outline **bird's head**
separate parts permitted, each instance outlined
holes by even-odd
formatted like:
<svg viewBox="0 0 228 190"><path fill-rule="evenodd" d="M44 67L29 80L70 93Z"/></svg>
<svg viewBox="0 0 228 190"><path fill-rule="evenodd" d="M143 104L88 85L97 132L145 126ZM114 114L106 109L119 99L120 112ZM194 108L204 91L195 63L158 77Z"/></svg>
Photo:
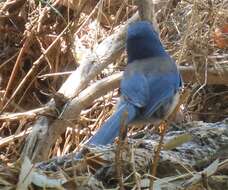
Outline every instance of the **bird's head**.
<svg viewBox="0 0 228 190"><path fill-rule="evenodd" d="M167 56L167 54L164 49L160 41L159 37L157 33L154 29L151 23L147 21L138 21L138 22L131 24L128 29L127 36L127 45L128 63L130 63L136 60L155 57Z"/></svg>

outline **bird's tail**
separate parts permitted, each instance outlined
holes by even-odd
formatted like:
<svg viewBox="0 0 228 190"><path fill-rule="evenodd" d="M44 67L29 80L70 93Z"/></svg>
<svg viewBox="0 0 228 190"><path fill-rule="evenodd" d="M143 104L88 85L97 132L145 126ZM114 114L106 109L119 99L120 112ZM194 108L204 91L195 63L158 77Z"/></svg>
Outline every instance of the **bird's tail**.
<svg viewBox="0 0 228 190"><path fill-rule="evenodd" d="M97 132L87 143L88 144L101 145L105 145L113 143L115 138L119 135L121 124L121 123L123 120L125 125L129 124L132 120L133 121L136 115L136 107L133 105L128 103L124 103L119 106L118 107L114 114L109 118ZM128 114L123 114L126 113Z"/></svg>

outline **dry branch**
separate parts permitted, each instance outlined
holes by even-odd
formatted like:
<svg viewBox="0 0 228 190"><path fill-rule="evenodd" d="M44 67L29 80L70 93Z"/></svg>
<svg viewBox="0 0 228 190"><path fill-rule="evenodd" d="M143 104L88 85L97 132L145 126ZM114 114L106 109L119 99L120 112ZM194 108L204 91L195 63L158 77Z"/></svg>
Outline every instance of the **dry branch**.
<svg viewBox="0 0 228 190"><path fill-rule="evenodd" d="M82 110L91 105L94 100L105 94L112 89L118 87L121 77L121 73L119 73L103 79L95 83L80 93L78 97L74 98L71 102L67 103L62 114L54 121L48 126L48 120L44 116L39 119L34 127L33 131L30 136L30 143L25 146L33 146L39 140L39 144L36 145L35 149L31 153L31 149L25 147L26 155L31 155L31 160L36 161L47 159L48 154L51 147L56 141L60 134L61 134L65 131L66 127L71 125L70 120L75 120L78 116ZM44 126L47 126L47 131L43 131L45 130ZM36 138L40 136L40 138L38 139Z"/></svg>
<svg viewBox="0 0 228 190"><path fill-rule="evenodd" d="M215 123L192 122L184 125L180 131L169 131L166 135L164 139L166 146L171 140L176 139L180 136L187 133L192 136L192 140L177 147L173 147L172 150L162 150L160 156L158 167L158 174L159 178L170 176L180 177L185 176L182 182L194 176L196 168L201 169L213 162L213 160L220 158L222 160L227 153L228 141L228 128L227 121L224 120L223 122ZM116 168L114 163L115 159L116 146L105 146L100 147L88 147L89 155L95 155L93 158L88 156L84 163L83 162L72 159L72 155L65 156L62 158L53 159L48 162L39 164L38 168L42 170L54 170L61 171L59 168L66 170L64 171L76 170L75 172L81 175L86 175L87 168L95 169L93 168L99 161L100 165L96 169L94 174L101 182L107 182L115 176ZM134 164L135 171L140 174L141 186L150 165L150 161L153 157L154 148L158 144L159 135L153 134L155 135L150 136L145 139L129 139L128 148L123 149L122 155L123 157L123 174L125 177L132 173L132 169L129 165ZM179 188L183 188L180 182L176 184L175 180L170 184L175 185L179 184ZM131 164L133 154L135 162Z"/></svg>
<svg viewBox="0 0 228 190"><path fill-rule="evenodd" d="M72 98L77 96L88 84L93 78L103 70L106 66L114 61L119 54L123 51L125 42L126 29L128 24L127 24L120 28L118 32L112 35L106 39L96 48L95 52L90 53L82 60L80 65L78 69L70 75L70 76L67 80L62 86L59 91L64 96L68 98ZM47 159L49 149L47 149L46 142L50 142L50 138L46 138L54 131L54 136L59 136L63 132L64 132L67 126L62 124L60 131L56 130L56 126L55 121L53 125L51 123L52 117L50 121L47 117L42 116L34 125L32 134L28 137L22 156L22 160L26 155L33 161L39 161ZM52 99L49 103L50 109L56 106L54 101ZM128 22L133 22L138 18L137 14L132 17ZM61 123L58 119L57 123ZM50 147L54 144L50 144L49 143ZM45 142L45 144L42 143Z"/></svg>
<svg viewBox="0 0 228 190"><path fill-rule="evenodd" d="M217 84L217 85L221 84L228 84L228 70L225 66L219 69L219 70L215 68L209 68L205 71L196 71L196 69L194 67L190 66L180 66L179 68L181 73L184 80L184 82L200 82L203 84L205 81L205 77L207 76L206 80L206 84L210 85Z"/></svg>

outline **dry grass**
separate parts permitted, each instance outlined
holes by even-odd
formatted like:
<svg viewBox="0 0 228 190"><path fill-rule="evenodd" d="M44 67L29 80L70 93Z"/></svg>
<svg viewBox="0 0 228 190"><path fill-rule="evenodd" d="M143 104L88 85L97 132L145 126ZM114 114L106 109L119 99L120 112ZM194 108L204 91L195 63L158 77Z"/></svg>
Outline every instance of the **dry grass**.
<svg viewBox="0 0 228 190"><path fill-rule="evenodd" d="M136 8L131 1L113 1L106 0L81 2L77 0L73 1L74 6L69 5L71 9L66 8L64 1L54 1L47 3L43 1L25 1L21 0L13 1L0 1L0 93L1 97L0 104L3 116L0 116L0 143L1 177L1 183L9 184L13 187L16 183L20 169L15 164L18 160L27 135L32 130L28 127L38 118L41 112L35 109L41 107L53 97L69 74L69 71L76 69L87 50L95 48L97 44L114 32L118 26L122 24L136 12ZM157 16L161 38L167 50L179 65L194 65L196 72L204 70L205 74L205 82L192 84L189 82L191 93L185 107L188 118L199 119L207 121L217 121L228 116L228 89L226 85L220 86L207 86L207 69L213 67L220 72L227 68L228 59L227 48L220 48L214 38L214 32L228 23L228 1L207 1L181 1L174 10L161 9ZM78 149L79 144L90 137L111 114L119 94L116 89L105 96L98 99L88 109L84 110L76 121L69 121L73 123L58 140L50 152L48 157L62 156ZM126 57L123 53L116 62L109 65L96 79L96 81L117 71L123 70ZM140 132L140 128L131 129L131 133ZM13 113L29 111L23 114L13 114ZM14 164L14 168L9 167ZM191 190L199 188L195 187Z"/></svg>

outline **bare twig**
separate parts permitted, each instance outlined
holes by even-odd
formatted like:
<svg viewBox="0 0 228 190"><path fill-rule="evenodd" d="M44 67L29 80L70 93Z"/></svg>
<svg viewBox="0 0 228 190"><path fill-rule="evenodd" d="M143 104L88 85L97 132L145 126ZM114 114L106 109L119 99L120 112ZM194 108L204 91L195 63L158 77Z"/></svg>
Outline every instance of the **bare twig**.
<svg viewBox="0 0 228 190"><path fill-rule="evenodd" d="M151 176L152 176L150 180L150 190L153 190L154 178L155 177L156 177L158 163L160 155L160 154L162 147L164 138L167 128L167 123L161 123L159 127L161 128L160 137L160 139L158 145L155 149L152 165L151 165L152 167L151 172Z"/></svg>
<svg viewBox="0 0 228 190"><path fill-rule="evenodd" d="M3 107L1 111L1 113L5 110L10 103L16 95L21 89L26 87L26 84L29 84L32 77L35 72L36 74L39 65L43 59L44 59L46 54L51 50L49 49L52 49L59 40L61 36L65 33L69 26L68 24L65 28L52 43L45 51L44 54L43 54L34 62L32 67L26 75L22 80L11 96L7 101L5 105Z"/></svg>
<svg viewBox="0 0 228 190"><path fill-rule="evenodd" d="M132 146L130 152L131 150L131 160L132 170L134 175L136 186L136 190L141 190L140 180L140 176L138 175L141 175L137 172L136 168L135 164L136 166L135 153L135 149L134 145Z"/></svg>
<svg viewBox="0 0 228 190"><path fill-rule="evenodd" d="M5 113L1 115L0 116L0 121L8 121L19 120L25 118L34 118L39 115L41 115L48 112L46 111L49 110L49 107L45 106L47 107L43 107L28 111L16 113Z"/></svg>
<svg viewBox="0 0 228 190"><path fill-rule="evenodd" d="M124 148L125 140L127 133L127 128L126 121L128 117L128 113L126 112L124 112L122 116L120 126L121 124L120 130L119 137L116 149L115 159L116 167L117 178L119 182L120 190L124 190L125 189L124 187L123 178L123 174L122 167L123 169L122 162L122 153Z"/></svg>
<svg viewBox="0 0 228 190"><path fill-rule="evenodd" d="M23 46L20 51L15 64L12 72L8 83L6 89L5 93L3 97L3 106L2 110L3 112L6 107L7 107L8 103L7 101L8 97L10 94L12 90L12 85L14 84L15 80L16 77L18 73L17 73L19 69L19 67L21 64L22 59L24 52L26 52L29 47L30 43L30 42L33 37L32 33L29 33L29 37L28 35L27 37L23 45Z"/></svg>
<svg viewBox="0 0 228 190"><path fill-rule="evenodd" d="M21 138L25 138L32 130L31 128L26 129L28 130L23 131L16 135L12 135L7 137L0 140L0 148L4 147L2 146L6 146L8 145L13 141L17 140Z"/></svg>

